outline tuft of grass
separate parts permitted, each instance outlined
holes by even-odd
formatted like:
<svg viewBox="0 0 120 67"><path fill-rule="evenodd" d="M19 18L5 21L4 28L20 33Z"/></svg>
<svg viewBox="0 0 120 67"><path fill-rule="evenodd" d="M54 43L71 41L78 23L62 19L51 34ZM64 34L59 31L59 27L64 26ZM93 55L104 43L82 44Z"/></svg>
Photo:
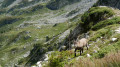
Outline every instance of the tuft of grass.
<svg viewBox="0 0 120 67"><path fill-rule="evenodd" d="M112 52L108 54L103 58L101 59L97 59L83 58L79 58L79 60L74 60L74 62L70 62L67 66L66 64L66 67L119 67L120 65L120 58L119 60L120 56L120 55L119 51L118 53L112 53Z"/></svg>

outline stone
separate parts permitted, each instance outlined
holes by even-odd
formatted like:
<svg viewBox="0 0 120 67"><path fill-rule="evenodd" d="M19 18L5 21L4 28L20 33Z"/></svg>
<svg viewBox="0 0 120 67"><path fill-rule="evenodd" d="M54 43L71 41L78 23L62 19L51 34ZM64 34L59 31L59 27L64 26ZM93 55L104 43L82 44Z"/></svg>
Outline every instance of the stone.
<svg viewBox="0 0 120 67"><path fill-rule="evenodd" d="M41 29L41 27L37 27L37 29Z"/></svg>
<svg viewBox="0 0 120 67"><path fill-rule="evenodd" d="M48 58L48 54L45 54L46 59L45 57L44 61L48 61L49 57Z"/></svg>
<svg viewBox="0 0 120 67"><path fill-rule="evenodd" d="M38 67L36 66L30 66L33 67Z"/></svg>
<svg viewBox="0 0 120 67"><path fill-rule="evenodd" d="M27 35L27 36L23 38L26 40L32 37L29 35Z"/></svg>
<svg viewBox="0 0 120 67"><path fill-rule="evenodd" d="M89 54L87 54L87 57L91 57L91 55Z"/></svg>
<svg viewBox="0 0 120 67"><path fill-rule="evenodd" d="M90 47L92 44L89 44Z"/></svg>
<svg viewBox="0 0 120 67"><path fill-rule="evenodd" d="M120 28L116 29L118 30L114 30L118 33L120 33Z"/></svg>
<svg viewBox="0 0 120 67"><path fill-rule="evenodd" d="M55 27L58 25L58 24L57 23L52 26Z"/></svg>
<svg viewBox="0 0 120 67"><path fill-rule="evenodd" d="M43 61L38 61L37 63L37 67L42 67L41 62Z"/></svg>
<svg viewBox="0 0 120 67"><path fill-rule="evenodd" d="M118 40L117 38L112 38L113 43L114 42Z"/></svg>

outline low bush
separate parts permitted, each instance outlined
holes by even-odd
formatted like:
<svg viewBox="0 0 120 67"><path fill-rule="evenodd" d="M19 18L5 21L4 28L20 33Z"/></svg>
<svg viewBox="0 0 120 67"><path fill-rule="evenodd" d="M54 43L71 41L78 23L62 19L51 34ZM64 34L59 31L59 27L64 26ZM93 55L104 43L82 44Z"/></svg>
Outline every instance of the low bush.
<svg viewBox="0 0 120 67"><path fill-rule="evenodd" d="M3 25L11 24L15 22L21 18L10 16L12 17L5 17L0 19L0 27L5 26Z"/></svg>
<svg viewBox="0 0 120 67"><path fill-rule="evenodd" d="M74 57L74 52L72 51L64 51L60 52L56 52L52 53L49 59L49 65L47 66L52 67L64 67L65 64L67 64L67 62L69 59L70 58Z"/></svg>
<svg viewBox="0 0 120 67"><path fill-rule="evenodd" d="M91 27L100 21L104 20L114 15L114 14L113 10L107 7L93 7L91 8L86 12L83 14L81 18L82 22L84 22L83 27L87 30L91 29Z"/></svg>

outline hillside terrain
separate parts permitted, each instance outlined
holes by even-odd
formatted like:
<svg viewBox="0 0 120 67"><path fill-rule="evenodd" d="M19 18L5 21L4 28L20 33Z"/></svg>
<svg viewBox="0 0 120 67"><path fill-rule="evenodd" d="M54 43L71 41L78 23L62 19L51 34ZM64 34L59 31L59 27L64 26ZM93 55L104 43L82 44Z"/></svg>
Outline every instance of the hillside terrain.
<svg viewBox="0 0 120 67"><path fill-rule="evenodd" d="M110 2L106 0L54 0L0 0L0 67L77 67L104 67L118 67L120 66L120 62L119 58L120 54L120 19L119 0L113 0L111 1L115 3L115 5ZM84 53L80 56L78 51L77 56L78 57L74 57L74 53L73 42L74 40L84 38L82 37L87 37L89 41L89 51L85 48Z"/></svg>
<svg viewBox="0 0 120 67"><path fill-rule="evenodd" d="M72 38L71 37L70 38L71 34L76 35L75 32L76 32L82 28L83 28L81 32L78 34L77 38L78 39L80 39L87 36L89 41L89 48L87 51L85 47L84 50L84 52L81 57L78 51L77 53L77 57L74 56L74 49L69 50L60 52L57 51L52 53L49 60L48 65L48 66L53 67L63 66L68 67L119 67L120 65L119 55L120 47L119 49L120 43L120 16L119 9L115 9L108 7L102 6L98 6L100 7L93 7L91 8L86 12L82 15L81 20L79 24L74 30L68 37L71 41L67 40L69 41L66 40L66 42L74 42L71 40L73 39L74 41L76 37L72 36ZM65 45L67 48L68 50L72 45L73 44L69 45L69 43L67 43ZM86 34L88 35L85 35Z"/></svg>

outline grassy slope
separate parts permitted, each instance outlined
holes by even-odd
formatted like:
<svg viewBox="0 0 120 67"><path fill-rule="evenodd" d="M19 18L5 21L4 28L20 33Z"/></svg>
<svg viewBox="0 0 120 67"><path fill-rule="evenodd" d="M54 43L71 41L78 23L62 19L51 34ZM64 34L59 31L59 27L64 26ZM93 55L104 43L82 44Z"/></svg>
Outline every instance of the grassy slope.
<svg viewBox="0 0 120 67"><path fill-rule="evenodd" d="M39 30L38 28L34 26L34 22L33 24L31 23L32 24L28 23L24 23L27 25L29 26L27 26L22 28L20 27L16 27L20 24L24 22L23 21L33 20L37 20L45 13L51 12L55 13L59 11L58 10L56 11L52 11L44 7L42 10L40 9L31 13L24 13L18 17L22 18L21 17L23 18L19 20L14 22L15 23L7 24L6 24L0 28L0 37L1 35L0 40L0 65L2 65L4 67L6 65L13 65L17 62L20 62L22 58L23 59L24 59L23 55L27 53L28 51L32 50L33 46L37 43L37 44L42 43L43 46L46 41L46 35L48 35L50 39L54 36L58 35L68 29L67 23L66 22L64 23L60 23L56 25L58 26L53 27L53 25L42 26ZM58 37L56 37L54 42L53 40L50 45L46 47L46 46L45 44L46 49L50 47L51 46L53 46L56 41ZM72 28L76 26L75 24L77 23L70 23L71 28L70 26L69 28L74 29ZM2 14L1 17L7 19L7 17ZM63 13L61 10L61 12L56 15L61 15ZM35 16L33 15L39 15L34 17L35 18L30 18L31 16ZM31 58L32 57L27 57L27 59ZM27 60L24 61L22 60L23 62L27 62ZM56 47L52 48L56 50ZM3 23L6 21L1 22ZM18 16L14 17L17 18L17 17ZM25 38L28 37L27 39ZM12 17L11 15L10 17ZM32 11L32 8L31 9ZM9 61L11 62L8 62Z"/></svg>
<svg viewBox="0 0 120 67"><path fill-rule="evenodd" d="M66 67L96 67L97 66L97 67L103 67L104 66L104 67L119 67L120 66L120 60L119 60L120 58L119 56L120 56L119 51L120 51L120 48L119 48L120 47L120 36L119 33L115 32L116 29L118 29L120 27L119 21L120 21L120 17L113 17L111 19L107 19L108 17L111 17L111 15L108 15L106 16L106 12L107 10L106 9L109 9L112 14L115 14L115 16L119 16L119 13L118 14L119 10L118 9L113 10L111 8L102 7L100 8L100 7L95 7L95 8L98 8L98 10L100 9L103 9L103 11L97 11L97 9L92 8L89 10L94 9L93 11L95 12L95 14L97 14L97 15L94 15L94 13L92 13L92 16L96 16L96 18L99 18L99 17L97 17L97 16L99 16L99 13L103 13L103 15L105 18L102 19L98 21L97 23L94 21L94 19L86 18L86 17L90 17L91 15L89 14L90 12L88 13L86 12L88 15L86 16L86 14L82 15L85 16L84 18L89 19L89 24L87 24L87 26L90 25L88 30L88 28L86 28L88 32L89 31L90 33L89 35L90 37L89 37L89 44L91 44L90 48L89 48L89 50L86 50L86 48L85 48L85 52L82 54L82 57L79 57L79 53L77 54L78 57L74 57L74 51L73 50L62 51L62 52L55 52L50 56L49 63L48 63L48 66L52 67L53 65L54 67L58 67L59 66L59 67L66 66ZM114 42L112 42L112 38L117 38L118 40ZM91 56L90 58L87 58L87 55L86 54L90 54ZM94 25L90 25L91 21L92 21L92 23L95 23ZM83 24L83 27L84 27L84 24ZM95 53L95 51L98 51ZM109 12L107 12L109 14ZM103 27L102 25L104 25ZM101 20L103 20L101 21ZM105 10L104 10L105 9ZM105 12L104 11L105 11ZM112 12L113 11L113 12ZM104 15L105 15L105 16ZM106 16L106 17L105 16ZM88 23L88 22L87 23ZM85 26L86 26L86 25ZM102 38L101 38L102 37Z"/></svg>

